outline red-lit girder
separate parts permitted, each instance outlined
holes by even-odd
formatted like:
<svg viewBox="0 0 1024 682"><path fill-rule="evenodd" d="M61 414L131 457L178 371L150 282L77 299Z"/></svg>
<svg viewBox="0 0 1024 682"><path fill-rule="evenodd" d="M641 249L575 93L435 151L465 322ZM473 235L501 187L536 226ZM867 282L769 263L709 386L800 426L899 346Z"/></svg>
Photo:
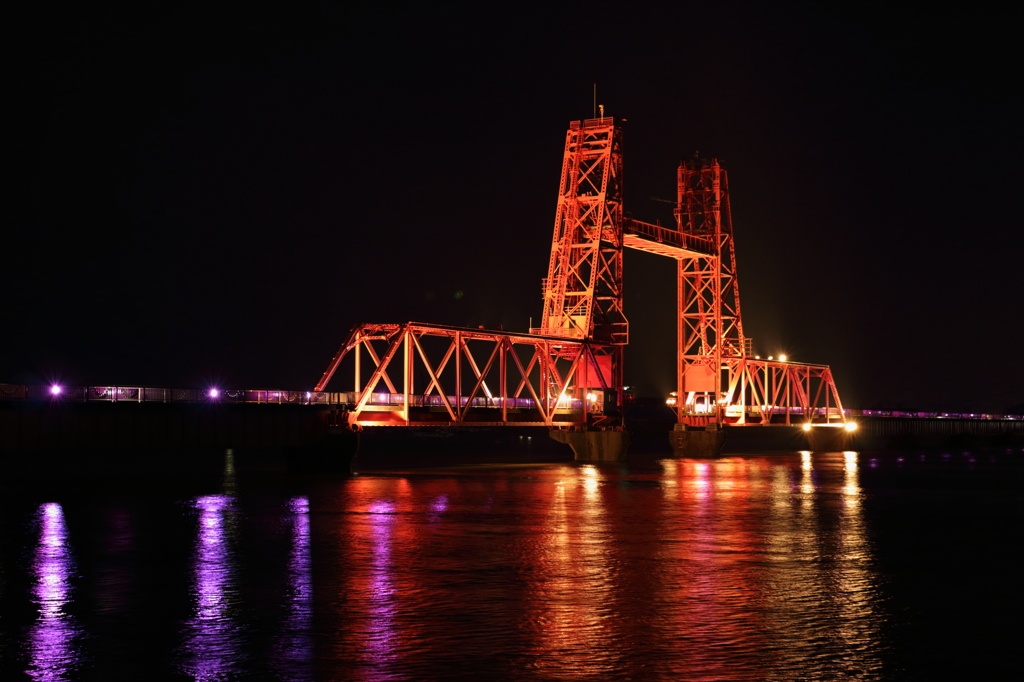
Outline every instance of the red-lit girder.
<svg viewBox="0 0 1024 682"><path fill-rule="evenodd" d="M617 423L618 392L612 380L613 356L619 350L615 347L581 341L509 332L409 322L404 324L365 324L354 327L315 389L323 391L347 358L353 387L348 423L363 426L526 425L557 427L585 426L600 428Z"/></svg>
<svg viewBox="0 0 1024 682"><path fill-rule="evenodd" d="M699 426L712 422L751 426L760 425L805 423L820 424L843 424L846 420L839 395L828 366L763 360L746 357L728 357L723 360L722 374L725 378L721 385L714 381L714 375L711 371L696 378L706 378L707 386L694 385L695 390L679 393L676 400L681 423Z"/></svg>
<svg viewBox="0 0 1024 682"><path fill-rule="evenodd" d="M625 218L623 222L624 226L624 246L630 248L664 256L680 259L714 256L716 252L713 240L657 225Z"/></svg>

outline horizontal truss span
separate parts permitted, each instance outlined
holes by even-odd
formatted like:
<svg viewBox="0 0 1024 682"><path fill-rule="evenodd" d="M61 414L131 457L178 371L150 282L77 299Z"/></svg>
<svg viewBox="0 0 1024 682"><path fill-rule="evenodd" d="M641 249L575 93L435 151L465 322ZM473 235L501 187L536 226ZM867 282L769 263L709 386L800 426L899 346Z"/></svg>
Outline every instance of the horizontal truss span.
<svg viewBox="0 0 1024 682"><path fill-rule="evenodd" d="M685 233L678 230L639 221L624 217L624 246L630 248L673 258L678 260L702 257L710 257L717 254L713 240Z"/></svg>
<svg viewBox="0 0 1024 682"><path fill-rule="evenodd" d="M829 366L769 361L740 356L724 356L721 361L724 384L728 387L719 399L717 389L689 391L679 395L677 407L683 423L694 426L703 426L715 421L731 424L752 426L761 425L805 423L816 424L845 424L848 412L843 409ZM694 369L702 366L693 364Z"/></svg>
<svg viewBox="0 0 1024 682"><path fill-rule="evenodd" d="M609 427L618 422L618 395L612 375L615 346L548 336L410 322L402 324L362 324L352 329L315 389L322 392L342 366L350 375L353 387L347 419L350 426L394 425L399 426L473 424Z"/></svg>

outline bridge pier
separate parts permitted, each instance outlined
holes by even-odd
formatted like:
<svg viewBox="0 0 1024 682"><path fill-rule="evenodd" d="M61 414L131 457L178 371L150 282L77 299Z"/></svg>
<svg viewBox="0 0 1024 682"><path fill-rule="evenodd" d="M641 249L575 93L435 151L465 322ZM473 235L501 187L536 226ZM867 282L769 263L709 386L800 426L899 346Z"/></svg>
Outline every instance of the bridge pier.
<svg viewBox="0 0 1024 682"><path fill-rule="evenodd" d="M575 431L553 430L549 433L552 439L570 446L574 453L574 460L579 461L606 462L622 462L626 460L630 439L628 432L624 431Z"/></svg>
<svg viewBox="0 0 1024 682"><path fill-rule="evenodd" d="M814 428L806 432L807 442L810 450L817 452L839 452L854 449L854 434L841 427L830 427L826 428Z"/></svg>
<svg viewBox="0 0 1024 682"><path fill-rule="evenodd" d="M725 433L715 424L710 424L705 427L689 427L685 424L676 424L674 430L669 433L670 444L676 457L717 457L721 452L725 438Z"/></svg>

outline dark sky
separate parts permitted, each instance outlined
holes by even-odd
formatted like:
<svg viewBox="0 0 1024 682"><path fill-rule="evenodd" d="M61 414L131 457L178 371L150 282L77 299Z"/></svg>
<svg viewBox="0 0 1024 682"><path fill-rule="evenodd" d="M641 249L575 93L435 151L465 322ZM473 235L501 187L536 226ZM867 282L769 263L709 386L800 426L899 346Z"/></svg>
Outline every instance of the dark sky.
<svg viewBox="0 0 1024 682"><path fill-rule="evenodd" d="M695 152L722 159L729 171L745 327L761 354L787 352L793 359L831 364L848 406L1000 411L1024 402L1024 298L1020 57L1014 19L991 10L926 8L920 13L711 3L631 10L624 4L579 3L530 13L514 5L423 5L295 11L270 8L189 13L174 5L127 10L42 11L8 27L16 37L9 106L17 114L7 130L15 172L5 218L0 381L307 388L317 380L348 329L358 321L422 321L523 330L540 313L565 129L569 121L592 116L592 83L610 115L625 117L625 209L639 219L671 221L671 200L678 160ZM671 390L674 361L674 261L631 251L625 258L626 310L632 325L626 379L652 397Z"/></svg>

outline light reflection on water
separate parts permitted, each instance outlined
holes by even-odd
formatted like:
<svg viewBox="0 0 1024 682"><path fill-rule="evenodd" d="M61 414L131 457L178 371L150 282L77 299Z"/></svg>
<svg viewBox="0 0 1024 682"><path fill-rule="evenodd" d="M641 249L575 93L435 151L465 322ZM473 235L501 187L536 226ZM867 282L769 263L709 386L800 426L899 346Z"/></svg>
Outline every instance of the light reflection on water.
<svg viewBox="0 0 1024 682"><path fill-rule="evenodd" d="M234 570L231 543L234 521L233 498L227 495L206 495L196 499L193 507L199 511L198 534L195 547L193 595L194 603L194 616L186 624L183 669L197 681L218 680L239 673L239 653L242 649L239 628L234 618L238 598L233 581Z"/></svg>
<svg viewBox="0 0 1024 682"><path fill-rule="evenodd" d="M864 510L860 454L849 452L696 460L661 459L654 468L578 465L341 477L319 480L302 494L266 487L258 504L228 467L219 493L190 497L188 575L179 581L190 615L178 618L181 640L166 644L177 670L198 681L266 676L284 680L335 679L390 680L485 674L492 679L822 679L879 677L885 650L880 633L887 621ZM83 654L82 627L67 614L74 570L62 506L48 503L38 509L39 535L32 566L38 617L26 638L30 674L37 680L68 680ZM116 527L145 538L143 522L125 515Z"/></svg>
<svg viewBox="0 0 1024 682"><path fill-rule="evenodd" d="M80 636L80 627L66 611L72 597L70 581L73 571L73 564L62 505L48 502L38 508L40 533L34 559L35 583L32 590L33 600L38 606L38 619L29 634L31 659L28 674L35 680L54 682L72 679L70 675L80 662L75 640Z"/></svg>
<svg viewBox="0 0 1024 682"><path fill-rule="evenodd" d="M397 645L396 616L398 611L397 590L393 573L392 552L392 531L396 518L396 504L387 500L376 500L366 509L371 553L371 564L369 568L369 583L367 593L369 600L369 617L366 623L366 661L370 666L381 667L393 661Z"/></svg>
<svg viewBox="0 0 1024 682"><path fill-rule="evenodd" d="M568 469L565 474L549 484L550 497L540 536L522 559L521 571L534 574L529 584L530 592L524 605L524 622L531 632L533 641L530 670L546 679L576 678L581 668L595 675L607 674L614 668L616 624L610 601L615 581L615 570L608 556L608 538L601 489L603 481L602 471L593 465L584 465L577 469Z"/></svg>
<svg viewBox="0 0 1024 682"><path fill-rule="evenodd" d="M287 506L291 514L291 548L288 561L287 619L283 625L274 650L274 668L285 680L304 680L313 679L312 661L314 656L313 629L313 593L309 501L307 496L293 497Z"/></svg>

